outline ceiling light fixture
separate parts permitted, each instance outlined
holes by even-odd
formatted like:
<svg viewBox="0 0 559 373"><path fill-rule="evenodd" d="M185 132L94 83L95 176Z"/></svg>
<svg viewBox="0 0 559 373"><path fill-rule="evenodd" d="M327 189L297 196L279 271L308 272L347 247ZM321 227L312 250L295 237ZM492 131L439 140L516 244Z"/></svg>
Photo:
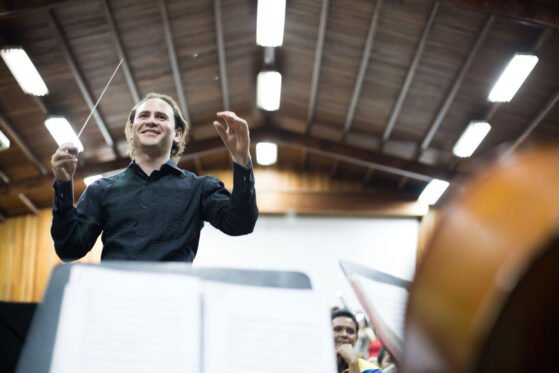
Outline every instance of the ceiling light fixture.
<svg viewBox="0 0 559 373"><path fill-rule="evenodd" d="M264 142L260 142L256 144L256 155L257 163L261 165L266 166L274 164L277 162L277 145L274 143Z"/></svg>
<svg viewBox="0 0 559 373"><path fill-rule="evenodd" d="M84 148L81 142L70 124L66 118L58 116L54 116L46 119L44 123L47 128L56 142L59 146L65 143L72 143L78 148L78 152L82 152Z"/></svg>
<svg viewBox="0 0 559 373"><path fill-rule="evenodd" d="M538 62L538 57L534 55L522 54L516 54L507 65L488 96L488 100L492 102L510 102L514 96Z"/></svg>
<svg viewBox="0 0 559 373"><path fill-rule="evenodd" d="M278 47L283 44L283 40L285 17L285 0L258 0L257 9L257 45L268 47Z"/></svg>
<svg viewBox="0 0 559 373"><path fill-rule="evenodd" d="M48 94L48 90L43 80L27 54L21 47L7 47L0 50L0 54L14 77L22 89L25 93L37 96L43 96Z"/></svg>
<svg viewBox="0 0 559 373"><path fill-rule="evenodd" d="M10 148L10 144L11 144L9 139L0 129L0 150L5 150Z"/></svg>
<svg viewBox="0 0 559 373"><path fill-rule="evenodd" d="M432 179L429 183L425 188L417 200L420 202L428 205L432 205L436 203L446 190L449 186L449 182L438 179Z"/></svg>
<svg viewBox="0 0 559 373"><path fill-rule="evenodd" d="M276 71L263 71L258 74L257 81L257 105L264 110L269 111L277 111L280 106L282 75Z"/></svg>
<svg viewBox="0 0 559 373"><path fill-rule="evenodd" d="M489 132L491 128L491 126L488 122L484 121L472 121L464 131L456 143L453 148L453 154L458 157L470 157L474 152Z"/></svg>

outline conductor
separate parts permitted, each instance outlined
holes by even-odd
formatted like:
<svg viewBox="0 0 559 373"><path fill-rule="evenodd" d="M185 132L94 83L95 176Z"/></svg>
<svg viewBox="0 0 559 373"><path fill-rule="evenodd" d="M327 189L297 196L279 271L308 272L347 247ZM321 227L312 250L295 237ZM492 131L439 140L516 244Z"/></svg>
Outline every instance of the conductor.
<svg viewBox="0 0 559 373"><path fill-rule="evenodd" d="M52 156L51 163L55 177L53 215L51 233L57 254L63 261L73 261L85 256L92 248L100 234L103 242L102 260L135 260L192 262L197 252L201 229L206 221L228 235L244 235L252 232L258 216L250 151L250 136L247 122L230 111L219 112L213 124L231 155L233 162L233 192L226 190L222 182L212 176L200 176L176 166L183 153L190 128L176 103L171 97L157 93L150 93L131 109L125 127L125 133L132 162L124 171L116 175L98 180L86 189L74 208L73 201L73 176L77 167L78 149L71 143L62 144Z"/></svg>

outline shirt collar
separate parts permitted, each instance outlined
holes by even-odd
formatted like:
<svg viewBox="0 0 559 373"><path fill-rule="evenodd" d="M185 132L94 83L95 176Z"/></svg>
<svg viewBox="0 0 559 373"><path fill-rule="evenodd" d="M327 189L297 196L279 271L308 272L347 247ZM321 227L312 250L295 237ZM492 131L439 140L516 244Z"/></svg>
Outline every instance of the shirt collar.
<svg viewBox="0 0 559 373"><path fill-rule="evenodd" d="M170 158L168 161L163 164L160 168L160 171L165 170L169 171L178 175L182 175L183 171L175 165L175 164ZM128 167L128 169L130 169L138 173L144 174L143 170L140 167L135 161L136 160L132 160L132 161Z"/></svg>

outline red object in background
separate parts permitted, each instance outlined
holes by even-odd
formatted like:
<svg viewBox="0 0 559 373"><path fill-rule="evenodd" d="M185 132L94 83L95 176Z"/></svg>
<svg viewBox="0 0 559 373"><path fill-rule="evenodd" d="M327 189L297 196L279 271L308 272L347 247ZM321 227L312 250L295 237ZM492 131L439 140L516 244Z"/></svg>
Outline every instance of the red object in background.
<svg viewBox="0 0 559 373"><path fill-rule="evenodd" d="M368 350L369 358L376 358L378 354L378 353L382 347L382 345L381 341L377 338L369 343Z"/></svg>

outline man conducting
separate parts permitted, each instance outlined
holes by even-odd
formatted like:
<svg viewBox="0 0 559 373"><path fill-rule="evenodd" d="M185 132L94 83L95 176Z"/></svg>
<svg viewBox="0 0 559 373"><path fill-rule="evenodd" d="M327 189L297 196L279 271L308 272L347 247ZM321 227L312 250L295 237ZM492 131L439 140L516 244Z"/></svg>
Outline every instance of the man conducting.
<svg viewBox="0 0 559 373"><path fill-rule="evenodd" d="M73 176L77 167L78 148L69 143L61 145L51 158L52 169L55 176L53 216L51 232L57 254L64 261L76 260L86 255L93 246L101 232L103 245L102 260L136 260L192 262L197 252L201 229L205 220L228 235L241 235L251 233L258 217L250 152L250 140L247 122L230 111L216 113L218 118L213 124L233 158L233 192L229 193L220 181L213 177L201 177L177 167L177 163L184 150L190 126L184 119L177 104L171 97L151 92L130 111L125 128L125 132L132 161L126 170L114 176L103 178L90 185L80 198L77 207L73 207Z"/></svg>

